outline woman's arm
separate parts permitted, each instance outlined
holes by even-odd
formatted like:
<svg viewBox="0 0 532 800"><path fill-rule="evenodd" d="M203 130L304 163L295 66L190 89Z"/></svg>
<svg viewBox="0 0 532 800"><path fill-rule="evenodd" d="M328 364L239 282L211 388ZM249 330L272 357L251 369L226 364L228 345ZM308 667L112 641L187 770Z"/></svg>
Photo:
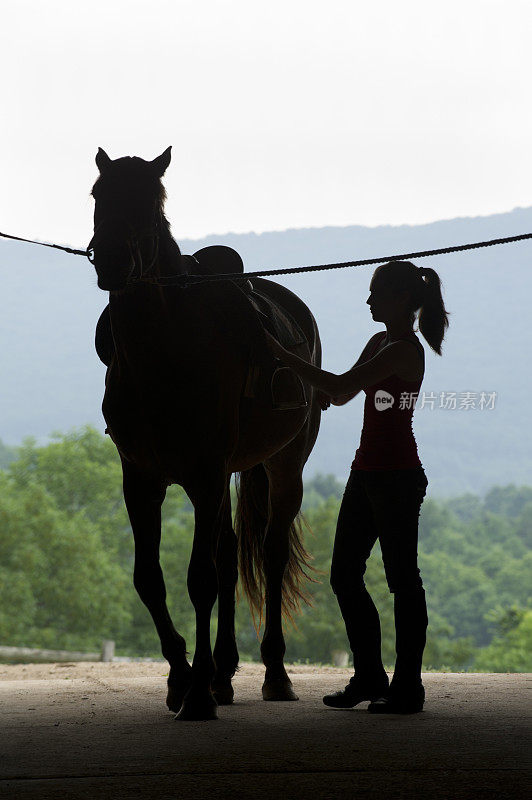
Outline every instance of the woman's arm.
<svg viewBox="0 0 532 800"><path fill-rule="evenodd" d="M395 342L389 345L368 361L356 365L346 372L338 375L318 368L286 350L272 337L266 332L267 339L274 354L295 371L298 375L323 392L334 398L341 400L346 395L353 397L363 388L374 384L394 374L402 362L405 351L402 342Z"/></svg>
<svg viewBox="0 0 532 800"><path fill-rule="evenodd" d="M330 396L335 396L341 393L336 390L335 379L339 378L334 374L321 369L312 365L308 362L291 353L281 346L279 342L265 330L265 335L271 350L282 362L293 369L299 376L318 389Z"/></svg>
<svg viewBox="0 0 532 800"><path fill-rule="evenodd" d="M375 341L381 337L381 333L377 333L370 338L363 349L359 357L353 366L353 368L368 360L368 356L374 350ZM343 406L359 394L360 390L349 394L337 396L331 398L331 403L336 406Z"/></svg>

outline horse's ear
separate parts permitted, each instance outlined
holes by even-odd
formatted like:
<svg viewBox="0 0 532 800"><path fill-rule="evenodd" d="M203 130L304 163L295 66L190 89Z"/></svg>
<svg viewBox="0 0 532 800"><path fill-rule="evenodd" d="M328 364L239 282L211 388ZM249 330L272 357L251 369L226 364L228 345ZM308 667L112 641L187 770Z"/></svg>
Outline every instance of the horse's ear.
<svg viewBox="0 0 532 800"><path fill-rule="evenodd" d="M162 177L169 165L171 160L171 146L169 146L162 154L150 162L151 166L157 177Z"/></svg>
<svg viewBox="0 0 532 800"><path fill-rule="evenodd" d="M100 173L102 173L108 168L112 161L104 150L100 147L98 150L95 161Z"/></svg>

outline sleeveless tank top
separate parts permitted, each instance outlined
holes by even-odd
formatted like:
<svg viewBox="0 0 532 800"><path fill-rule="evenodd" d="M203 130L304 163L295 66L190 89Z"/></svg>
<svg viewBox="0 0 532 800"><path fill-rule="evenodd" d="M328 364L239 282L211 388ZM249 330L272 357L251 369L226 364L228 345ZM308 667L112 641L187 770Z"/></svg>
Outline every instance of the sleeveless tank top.
<svg viewBox="0 0 532 800"><path fill-rule="evenodd" d="M412 420L415 403L423 380L411 381L392 375L376 384L365 389L364 418L360 442L351 469L371 470L411 469L421 466L412 426ZM400 339L415 343L423 355L424 365L424 349L413 332ZM377 339L374 349L369 358L374 356L378 348L386 338L387 333L383 332L382 338Z"/></svg>

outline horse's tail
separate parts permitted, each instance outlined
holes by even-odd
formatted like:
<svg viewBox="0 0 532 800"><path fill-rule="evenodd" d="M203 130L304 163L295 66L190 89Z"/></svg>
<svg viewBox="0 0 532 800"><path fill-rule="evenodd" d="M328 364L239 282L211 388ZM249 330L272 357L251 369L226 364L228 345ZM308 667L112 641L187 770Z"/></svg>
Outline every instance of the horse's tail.
<svg viewBox="0 0 532 800"><path fill-rule="evenodd" d="M235 530L238 540L239 566L241 583L249 602L257 629L260 628L265 597L266 580L264 562L264 538L268 517L268 499L269 489L267 476L262 463L239 473L236 477L237 505L235 519ZM282 611L284 616L291 620L293 614L299 610L301 601L310 604L310 598L304 587L305 582L312 579L308 573L314 569L310 564L311 557L303 546L303 524L307 525L302 515L298 513L289 530L289 556L283 579L282 594Z"/></svg>

